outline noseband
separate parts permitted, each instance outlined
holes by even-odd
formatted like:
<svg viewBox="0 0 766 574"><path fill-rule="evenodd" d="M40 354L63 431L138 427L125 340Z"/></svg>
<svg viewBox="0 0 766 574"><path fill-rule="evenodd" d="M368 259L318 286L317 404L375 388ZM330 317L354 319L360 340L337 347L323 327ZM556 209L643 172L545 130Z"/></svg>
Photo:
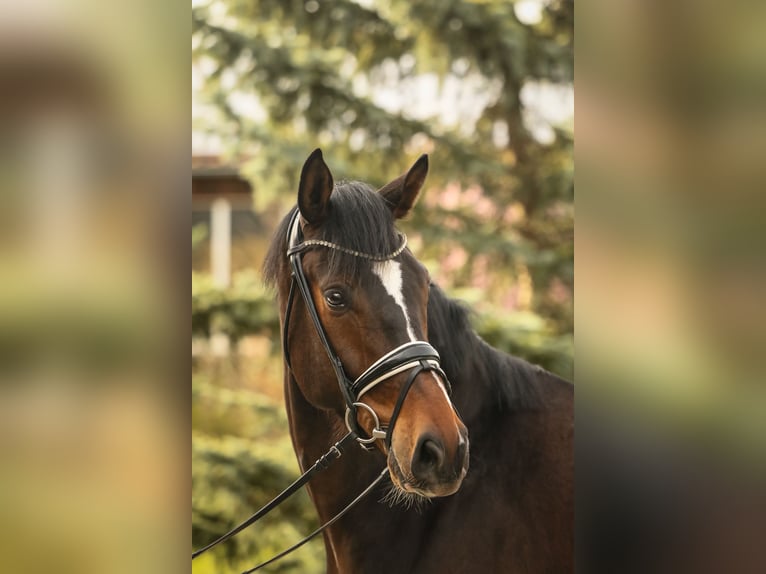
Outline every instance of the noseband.
<svg viewBox="0 0 766 574"><path fill-rule="evenodd" d="M451 393L449 381L440 366L439 353L427 341L412 341L402 344L379 358L354 380L348 376L340 359L332 347L319 317L301 262L301 255L310 248L321 247L335 250L361 258L376 262L388 261L400 255L406 247L406 236L401 233L402 243L396 250L386 255L377 255L360 252L323 240L304 240L300 222L300 212L296 210L290 223L287 254L292 272L292 278L285 313L283 335L283 350L288 368L292 369L289 352L288 333L296 285L301 294L309 315L332 366L346 407L345 422L349 432L353 433L360 445L369 450L376 440L383 439L386 447L390 449L393 431L404 401L417 375L424 371L435 371L445 384L447 391ZM362 396L380 384L397 375L409 371L409 375L400 392L388 425L381 426L379 417L370 406L360 400ZM360 407L373 417L374 427L368 438L358 423L357 411Z"/></svg>

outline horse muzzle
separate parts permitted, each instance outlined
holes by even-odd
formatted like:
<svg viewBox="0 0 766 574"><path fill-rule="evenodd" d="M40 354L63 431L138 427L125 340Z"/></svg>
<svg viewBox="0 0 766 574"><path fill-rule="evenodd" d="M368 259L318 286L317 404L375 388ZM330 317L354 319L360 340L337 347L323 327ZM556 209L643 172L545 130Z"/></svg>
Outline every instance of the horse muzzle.
<svg viewBox="0 0 766 574"><path fill-rule="evenodd" d="M397 488L404 492L430 498L448 496L458 492L469 466L469 444L466 431L463 426L459 431L456 443L451 449L434 433L424 433L418 437L413 449L390 449L388 457L388 465L392 481Z"/></svg>

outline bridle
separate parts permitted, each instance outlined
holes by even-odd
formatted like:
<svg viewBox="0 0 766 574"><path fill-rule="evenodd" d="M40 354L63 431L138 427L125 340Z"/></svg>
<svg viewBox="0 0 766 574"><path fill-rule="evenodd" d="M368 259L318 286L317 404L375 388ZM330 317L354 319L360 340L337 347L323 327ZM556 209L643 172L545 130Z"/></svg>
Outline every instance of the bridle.
<svg viewBox="0 0 766 574"><path fill-rule="evenodd" d="M351 380L329 340L312 297L300 258L307 250L320 247L335 250L374 262L382 262L394 259L405 250L407 243L406 236L400 232L401 244L394 252L383 255L363 253L327 241L313 239L303 240L300 211L296 208L288 227L288 244L287 255L291 269L291 280L283 324L283 353L288 370L293 371L289 351L289 329L296 289L300 292L305 306L334 371L346 407L344 419L349 432L338 441L305 472L281 493L252 516L227 533L192 554L192 560L208 550L230 538L263 517L307 483L316 474L341 457L344 447L354 440L366 450L372 450L375 441L383 440L387 450L391 448L393 430L406 397L416 378L422 371L436 372L450 395L451 387L447 377L440 366L440 355L427 341L411 341L398 346L375 361L357 379ZM372 407L360 400L365 394L395 376L410 371L401 389L388 424L382 426L379 417ZM385 467L370 485L335 516L296 544L242 574L248 574L270 564L295 550L337 521L374 489L389 473ZM368 437L359 424L357 414L360 408L369 413L375 423Z"/></svg>
<svg viewBox="0 0 766 574"><path fill-rule="evenodd" d="M394 259L404 251L407 243L406 236L400 233L401 245L388 255L368 254L353 250L322 240L304 240L300 222L300 213L296 210L289 225L288 246L287 253L292 273L292 279L286 305L283 335L283 351L288 367L292 370L289 351L289 327L296 286L300 292L307 310L334 371L346 407L345 418L346 426L360 444L369 450L375 441L381 439L385 441L386 448L390 449L393 430L405 399L417 375L424 371L435 371L445 383L448 393L452 393L449 382L440 366L440 355L427 341L410 341L395 348L378 359L353 381L349 378L340 359L331 344L319 317L301 262L301 255L309 249L319 247L331 249L375 262L382 262ZM379 417L371 407L360 400L362 396L389 379L405 371L411 371L401 390L387 427L381 427ZM365 409L372 417L375 424L370 436L366 437L357 420L357 408Z"/></svg>

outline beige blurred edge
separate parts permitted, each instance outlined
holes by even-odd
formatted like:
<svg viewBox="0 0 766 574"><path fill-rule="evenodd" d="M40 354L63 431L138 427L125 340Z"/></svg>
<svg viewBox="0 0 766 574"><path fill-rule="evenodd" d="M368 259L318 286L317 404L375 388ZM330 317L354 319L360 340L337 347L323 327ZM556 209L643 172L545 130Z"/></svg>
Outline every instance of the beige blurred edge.
<svg viewBox="0 0 766 574"><path fill-rule="evenodd" d="M177 348L187 349L188 316L179 315L189 293L172 262L189 255L174 251L173 238L188 235L188 7L143 1L127 3L41 2L0 6L0 329L2 339L0 403L0 570L7 572L173 572L188 551L188 382ZM578 425L603 418L605 435L619 428L699 454L733 495L719 491L726 527L739 537L719 559L753 572L764 551L747 536L763 532L763 481L766 428L764 223L766 120L762 80L764 8L733 1L723 10L708 2L675 5L602 2L577 7L576 127L577 203L576 252L576 374Z"/></svg>
<svg viewBox="0 0 766 574"><path fill-rule="evenodd" d="M179 230L188 239L188 180L189 112L188 7L179 3L78 1L0 4L0 405L0 572L175 572L188 549L189 437L187 348L175 343L188 329L188 282L178 276L188 267L188 240L179 245Z"/></svg>

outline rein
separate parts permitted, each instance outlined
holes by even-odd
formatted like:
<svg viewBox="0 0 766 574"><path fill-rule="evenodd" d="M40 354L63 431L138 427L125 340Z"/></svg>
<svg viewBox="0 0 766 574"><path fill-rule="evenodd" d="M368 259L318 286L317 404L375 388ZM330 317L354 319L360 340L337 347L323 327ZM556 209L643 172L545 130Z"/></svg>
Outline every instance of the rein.
<svg viewBox="0 0 766 574"><path fill-rule="evenodd" d="M240 532L266 515L280 504L291 496L301 488L317 473L323 470L340 457L345 446L354 439L351 433L347 433L344 437L334 444L327 453L323 455L303 474L272 500L247 519L226 533L204 547L192 553L192 560L221 543L227 540Z"/></svg>
<svg viewBox="0 0 766 574"><path fill-rule="evenodd" d="M306 308L335 373L346 408L344 420L349 432L337 442L304 473L276 497L250 517L228 532L192 554L192 560L219 544L229 539L257 521L299 490L316 474L327 467L341 456L344 448L355 440L366 450L372 450L375 440L383 440L386 448L390 449L394 426L407 395L418 374L424 371L436 371L451 395L451 388L445 373L441 370L439 353L427 341L411 341L403 344L390 351L370 365L359 377L352 381L347 375L342 363L332 346L322 324L301 264L301 255L307 250L314 247L324 247L376 262L391 260L403 252L407 244L406 236L400 233L401 245L388 255L377 255L360 252L323 240L304 240L300 224L300 212L296 209L289 226L287 254L291 268L292 277L285 312L283 334L283 352L288 369L292 370L288 341L289 327L296 289L300 292ZM388 424L382 426L377 413L368 405L360 400L362 396L383 382L405 371L410 373L400 392ZM378 485L389 473L385 467L371 484L332 518L297 543L269 559L243 573L249 574L287 555L300 547L340 519ZM368 438L357 421L357 412L359 408L369 412L374 422L374 427Z"/></svg>

